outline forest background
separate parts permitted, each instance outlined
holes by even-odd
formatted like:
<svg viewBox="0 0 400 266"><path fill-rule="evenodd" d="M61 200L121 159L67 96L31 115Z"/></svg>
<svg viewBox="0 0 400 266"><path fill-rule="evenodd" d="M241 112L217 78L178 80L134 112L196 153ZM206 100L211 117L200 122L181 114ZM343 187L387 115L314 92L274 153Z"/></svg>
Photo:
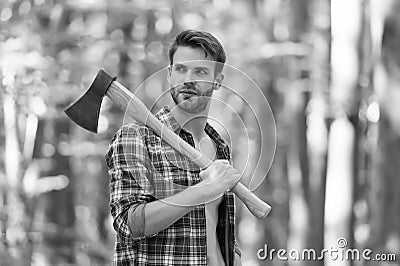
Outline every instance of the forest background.
<svg viewBox="0 0 400 266"><path fill-rule="evenodd" d="M103 68L117 76L119 81L134 92L146 78L168 65L167 49L172 38L184 28L208 30L218 37L226 49L229 64L245 72L257 84L268 101L276 122L276 149L273 163L265 162L265 168L270 169L265 180L254 192L274 208L269 216L261 220L254 218L238 200L237 233L244 265L399 265L400 247L400 84L400 5L397 1L363 0L201 0L197 1L115 0L2 0L0 7L0 265L107 265L111 262L115 237L108 205L109 183L104 157L110 139L123 122L124 114L108 100L102 107L99 124L99 134L95 135L76 126L65 115L63 110L86 90L99 69ZM260 258L260 249L313 249L318 252L325 248L338 247L339 239L345 242L347 248L363 250L369 248L376 254L385 254L387 261L348 260L281 260L276 255L267 259ZM264 136L252 133L250 145L243 145L243 131L232 130L234 166L241 168L245 164L239 153L245 151L256 157ZM254 123L248 109L236 95L223 94L225 98L250 131ZM154 87L137 94L149 106L162 92L162 87ZM228 118L223 123L229 128L236 128L237 120ZM243 83L243 93L251 93Z"/></svg>

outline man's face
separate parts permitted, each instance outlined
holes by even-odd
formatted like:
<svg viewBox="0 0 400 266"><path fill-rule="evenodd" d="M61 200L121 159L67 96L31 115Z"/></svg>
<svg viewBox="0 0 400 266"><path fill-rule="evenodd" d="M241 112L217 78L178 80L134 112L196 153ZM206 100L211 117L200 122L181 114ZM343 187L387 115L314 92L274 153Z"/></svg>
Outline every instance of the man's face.
<svg viewBox="0 0 400 266"><path fill-rule="evenodd" d="M199 48L194 48L179 46L176 51L173 58L174 63L171 67L169 74L170 87L171 95L176 105L183 110L189 113L196 114L203 112L207 107L212 95L214 89L219 88L215 83L216 78L214 72L216 63L210 55L206 57L204 51ZM217 74L217 82L222 82L222 74Z"/></svg>

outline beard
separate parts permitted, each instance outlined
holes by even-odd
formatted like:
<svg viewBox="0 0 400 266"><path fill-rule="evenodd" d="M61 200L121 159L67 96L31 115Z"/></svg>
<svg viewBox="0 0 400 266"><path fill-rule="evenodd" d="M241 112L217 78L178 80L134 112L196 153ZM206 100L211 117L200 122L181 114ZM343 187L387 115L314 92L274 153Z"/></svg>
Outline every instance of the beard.
<svg viewBox="0 0 400 266"><path fill-rule="evenodd" d="M201 92L201 90L197 88L195 84L181 84L171 88L170 92L173 100L178 107L188 113L195 114L201 113L206 109L209 102L211 98L214 88L213 86L205 92Z"/></svg>

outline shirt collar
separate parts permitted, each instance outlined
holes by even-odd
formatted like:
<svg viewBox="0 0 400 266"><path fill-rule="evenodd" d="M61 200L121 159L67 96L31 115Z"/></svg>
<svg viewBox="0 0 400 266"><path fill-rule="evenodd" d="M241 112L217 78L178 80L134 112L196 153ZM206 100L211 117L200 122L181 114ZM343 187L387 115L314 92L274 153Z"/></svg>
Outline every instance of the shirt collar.
<svg viewBox="0 0 400 266"><path fill-rule="evenodd" d="M156 115L156 117L164 124L171 129L176 133L180 130L180 126L176 120L171 114L167 106L164 106Z"/></svg>
<svg viewBox="0 0 400 266"><path fill-rule="evenodd" d="M155 115L161 122L178 134L180 130L185 130L181 128L179 124L176 120L171 114L169 108L165 106ZM221 148L225 148L227 145L223 139L215 129L207 122L204 129L208 136Z"/></svg>

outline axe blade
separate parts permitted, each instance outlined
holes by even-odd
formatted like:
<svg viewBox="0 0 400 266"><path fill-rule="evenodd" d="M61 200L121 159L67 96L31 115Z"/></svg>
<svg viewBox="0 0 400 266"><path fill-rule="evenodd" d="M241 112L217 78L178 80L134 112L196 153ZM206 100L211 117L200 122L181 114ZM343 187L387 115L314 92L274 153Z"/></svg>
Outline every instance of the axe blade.
<svg viewBox="0 0 400 266"><path fill-rule="evenodd" d="M69 107L65 111L68 117L80 126L94 133L97 133L99 115L103 97L104 97L106 93L112 82L116 80L116 77L112 77L107 73L103 70L100 70L89 88L84 95L75 102Z"/></svg>

